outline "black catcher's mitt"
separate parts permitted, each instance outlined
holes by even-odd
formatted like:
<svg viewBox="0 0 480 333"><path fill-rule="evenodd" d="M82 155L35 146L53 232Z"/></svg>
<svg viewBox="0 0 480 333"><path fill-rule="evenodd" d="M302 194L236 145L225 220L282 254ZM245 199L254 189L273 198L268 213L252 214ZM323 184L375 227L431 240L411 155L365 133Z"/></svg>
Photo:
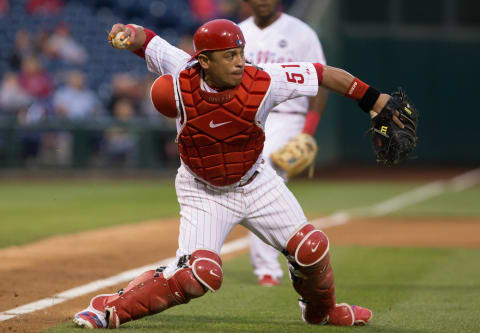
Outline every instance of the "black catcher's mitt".
<svg viewBox="0 0 480 333"><path fill-rule="evenodd" d="M377 162L387 165L397 164L406 159L408 155L415 148L417 141L416 129L418 122L418 112L413 104L412 104L403 90L400 87L396 92L392 93L391 97L380 113L371 120L372 127L369 131L372 135L373 146L376 156ZM394 120L394 115L405 125L402 129Z"/></svg>

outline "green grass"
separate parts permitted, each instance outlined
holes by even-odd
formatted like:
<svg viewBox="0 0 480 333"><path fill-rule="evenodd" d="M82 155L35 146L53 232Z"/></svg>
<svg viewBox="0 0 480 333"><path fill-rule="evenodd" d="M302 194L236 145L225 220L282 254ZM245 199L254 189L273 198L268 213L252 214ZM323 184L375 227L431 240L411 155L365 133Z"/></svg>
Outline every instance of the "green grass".
<svg viewBox="0 0 480 333"><path fill-rule="evenodd" d="M326 214L345 209L359 207L368 206L390 198L413 189L422 185L421 183L416 183L408 182L404 183L392 182L337 182L327 181L325 182L293 182L288 185L299 201L306 212L312 214ZM411 216L420 217L424 216L463 217L480 217L480 187L476 186L459 192L448 191L440 195L424 201L419 202L391 214L394 216Z"/></svg>
<svg viewBox="0 0 480 333"><path fill-rule="evenodd" d="M77 181L25 184L1 184L0 189L0 247L22 244L50 236L59 234L79 232L87 230L121 224L131 223L177 215L179 210L175 194L174 180L149 182L141 181L135 182Z"/></svg>
<svg viewBox="0 0 480 333"><path fill-rule="evenodd" d="M450 249L333 247L332 257L336 278L337 300L371 307L375 316L370 326L352 329L361 332L426 333L479 332L478 312L480 297L480 250ZM8 183L0 185L0 247L22 244L57 234L80 232L85 230L178 215L173 179L166 181L113 182L103 181L62 181L51 183L19 184ZM223 288L215 295L209 294L186 305L173 308L164 313L121 326L124 332L316 332L350 332L352 328L308 326L301 321L296 294L286 277L279 288L258 288L246 255L224 263L225 277ZM309 216L328 215L335 211L367 206L420 186L422 183L368 182L300 182L288 184ZM462 192L449 192L403 209L393 214L399 216L457 216L480 217L480 188L476 187ZM81 332L70 323L63 323L48 332Z"/></svg>
<svg viewBox="0 0 480 333"><path fill-rule="evenodd" d="M288 186L295 195L298 200L307 214L320 215L332 213L339 210L344 210L350 208L361 207L374 204L391 197L410 190L422 184L418 183L366 182L335 182L331 181L313 182L298 181L289 183Z"/></svg>
<svg viewBox="0 0 480 333"><path fill-rule="evenodd" d="M439 250L410 248L383 248L333 247L332 258L336 279L337 301L369 306L374 312L374 318L369 326L353 329L358 332L429 333L467 333L478 332L478 313L476 309L480 308L480 266L472 263L480 262L480 250L445 249ZM310 326L302 322L297 303L298 296L291 286L288 278L284 278L280 287L272 288L263 288L256 285L256 280L251 271L249 258L245 255L224 263L225 280L221 289L217 294L209 294L186 305L175 307L161 314L123 325L122 332L286 332L351 332L352 328ZM81 332L70 323L66 323L47 332Z"/></svg>
<svg viewBox="0 0 480 333"><path fill-rule="evenodd" d="M46 183L22 184L9 183L0 185L0 248L15 245L23 244L54 235L79 232L92 229L167 217L178 216L179 209L176 198L173 179L163 180L130 182L126 181L115 182L103 181L62 181ZM289 186L309 216L319 216L329 214L335 211L370 205L417 187L421 183L364 182L310 182L300 181L290 183ZM406 216L480 216L480 188L476 187L462 192L451 192L414 205L395 213L395 215Z"/></svg>
<svg viewBox="0 0 480 333"><path fill-rule="evenodd" d="M409 206L395 213L396 216L418 216L416 217L427 216L454 217L480 217L480 187L474 187L458 192L447 192L429 200Z"/></svg>

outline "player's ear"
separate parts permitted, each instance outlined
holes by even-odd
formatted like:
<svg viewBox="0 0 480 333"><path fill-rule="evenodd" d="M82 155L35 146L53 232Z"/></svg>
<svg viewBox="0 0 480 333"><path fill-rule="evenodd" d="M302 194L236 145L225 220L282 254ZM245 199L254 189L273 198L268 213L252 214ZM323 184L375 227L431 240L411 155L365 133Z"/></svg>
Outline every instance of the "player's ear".
<svg viewBox="0 0 480 333"><path fill-rule="evenodd" d="M204 70L208 69L211 61L209 55L202 53L198 55L197 59L200 65Z"/></svg>

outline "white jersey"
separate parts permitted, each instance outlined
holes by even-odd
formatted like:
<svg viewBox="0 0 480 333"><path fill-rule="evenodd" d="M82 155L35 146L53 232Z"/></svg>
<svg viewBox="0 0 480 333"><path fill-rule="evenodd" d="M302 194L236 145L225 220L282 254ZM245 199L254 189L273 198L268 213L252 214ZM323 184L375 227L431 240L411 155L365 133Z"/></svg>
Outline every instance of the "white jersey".
<svg viewBox="0 0 480 333"><path fill-rule="evenodd" d="M326 65L326 62L322 47L316 33L306 24L300 20L283 12L280 17L270 25L264 29L260 29L254 22L253 17L250 17L239 24L246 40L245 51L245 55L246 59L262 67L267 63L306 62L314 62ZM282 112L294 112L307 113L309 104L307 97L300 97L295 99L287 101L275 107L273 111Z"/></svg>
<svg viewBox="0 0 480 333"><path fill-rule="evenodd" d="M312 63L302 62L285 64L269 63L262 66L263 70L269 74L271 78L270 86L256 114L256 121L259 127L264 129L266 120L269 113L275 106L290 99L296 98L302 96L315 96L318 92L318 77L316 69ZM179 74L187 65L191 57L183 51L173 46L159 36L155 36L148 44L145 53L145 57L148 69L152 72L157 73L162 75L169 74L173 76L174 82L178 79ZM183 109L181 106L182 101L177 89L175 89L175 98L179 112ZM257 168L259 161L244 175L245 179L249 178ZM177 130L180 134L183 125L180 122L180 113L178 113L177 120ZM210 92L216 92L202 81L202 88Z"/></svg>

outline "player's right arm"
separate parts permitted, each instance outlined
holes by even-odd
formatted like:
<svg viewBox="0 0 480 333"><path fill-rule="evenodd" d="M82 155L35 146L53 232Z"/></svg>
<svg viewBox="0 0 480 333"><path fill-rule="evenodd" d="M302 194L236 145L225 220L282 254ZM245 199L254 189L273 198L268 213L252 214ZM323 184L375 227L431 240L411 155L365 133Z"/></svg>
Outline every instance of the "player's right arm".
<svg viewBox="0 0 480 333"><path fill-rule="evenodd" d="M115 47L112 41L119 32L124 32L122 37L126 44L126 49L136 54L141 57L145 58L149 71L162 75L169 74L176 74L178 68L186 63L190 57L187 53L178 48L173 46L150 30L141 26L132 24L125 25L120 23L113 25L108 37L110 44Z"/></svg>

